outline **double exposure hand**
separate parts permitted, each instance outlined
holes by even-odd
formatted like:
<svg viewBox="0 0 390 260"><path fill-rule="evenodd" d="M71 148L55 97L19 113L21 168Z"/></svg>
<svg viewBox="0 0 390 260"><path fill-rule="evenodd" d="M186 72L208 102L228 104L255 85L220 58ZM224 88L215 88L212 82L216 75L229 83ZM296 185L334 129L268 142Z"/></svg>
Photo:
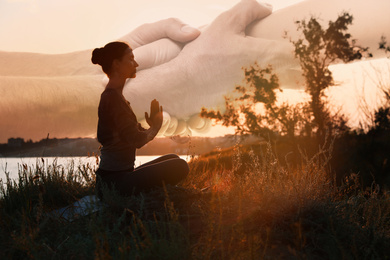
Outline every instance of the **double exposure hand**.
<svg viewBox="0 0 390 260"><path fill-rule="evenodd" d="M390 7L390 0L377 0L374 4L364 0L308 0L276 12L247 26L251 20L263 17L270 13L270 9L263 5L256 6L255 1L246 0L219 16L213 23L202 29L202 36L197 38L200 32L189 33L190 39L181 37L183 30L192 30L173 18L149 25L154 33L139 34L136 30L121 39L129 42L135 53L136 60L140 65L137 78L130 81L130 88L125 88L125 94L139 118L144 118L144 111L148 111L150 100L157 98L171 116L168 129L170 134L185 131L184 124L193 125L200 129L207 125L197 117L202 107L215 107L224 102L223 96L230 92L243 76L241 68L257 60L261 66L283 64L294 61L294 56L288 39L283 39L283 32L288 31L295 39L299 38L294 21L308 18L313 15L325 22L336 18L338 13L347 10L355 17L350 32L361 46L369 46L375 58L380 58L383 51L376 49L382 34L390 39L387 28L390 23L390 17L385 13ZM0 131L5 137L16 136L26 138L38 139L50 133L51 137L80 136L91 136L96 133L97 107L102 89L102 71L90 62L91 50L58 55L45 55L33 53L24 53L0 52L0 63L6 64L0 67L0 122ZM188 42L195 39L184 47L182 53L183 42ZM281 56L274 55L282 48ZM288 75L282 70L279 76ZM164 113L164 121L169 117ZM163 49L168 46L169 51ZM155 53L153 47L158 48ZM170 26L161 26L165 23Z"/></svg>
<svg viewBox="0 0 390 260"><path fill-rule="evenodd" d="M103 73L101 69L91 63L91 50L84 50L75 52L57 55L52 55L33 53L0 52L0 63L7 64L6 66L0 66L0 90L2 94L0 98L0 119L3 119L0 127L0 131L5 137L15 136L34 139L41 138L49 133L53 137L76 136L91 136L96 133L97 109L100 95L106 79L102 81ZM142 25L119 40L128 41L136 54L137 61L140 65L137 69L147 68L164 63L177 56L181 49L183 44L194 39L200 34L199 30L191 27L174 18L170 18L158 22Z"/></svg>
<svg viewBox="0 0 390 260"><path fill-rule="evenodd" d="M246 27L256 20L261 19L271 14L272 9L269 5L261 4L254 0L243 0L234 7L218 16L211 24L202 29L202 33L198 38L184 46L181 52L172 60L159 66L146 70L140 71L136 79L130 81L128 87L124 89L125 96L129 98L135 111L146 111L145 103L152 98L156 97L164 107L164 110L174 117L185 120L195 114L199 113L202 107L213 107L224 104L224 96L235 89L235 84L240 83L243 77L242 67L252 64L259 58L266 59L266 55L273 46L272 41L250 37L245 34Z"/></svg>
<svg viewBox="0 0 390 260"><path fill-rule="evenodd" d="M199 36L200 32L199 30L190 26L175 18L170 18L152 23L144 24L138 27L127 35L120 38L119 40L128 42L133 51L135 57L139 65L138 70L145 69L159 65L171 60L179 54L185 43L186 43L195 39Z"/></svg>

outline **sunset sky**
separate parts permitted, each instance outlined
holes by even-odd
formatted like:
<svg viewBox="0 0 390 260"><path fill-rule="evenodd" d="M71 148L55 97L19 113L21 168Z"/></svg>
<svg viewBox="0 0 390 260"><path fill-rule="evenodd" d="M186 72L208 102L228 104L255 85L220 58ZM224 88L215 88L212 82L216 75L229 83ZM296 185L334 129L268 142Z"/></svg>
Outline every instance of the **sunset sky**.
<svg viewBox="0 0 390 260"><path fill-rule="evenodd" d="M209 23L218 15L240 1L234 0L151 0L145 1L123 0L10 0L0 0L0 51L17 52L30 52L54 54L71 52L79 50L90 49L101 46L126 34L142 24L152 22L171 17L175 17L195 27L201 26ZM270 2L276 10L301 1L302 0L275 0ZM223 127L216 127L207 135L216 136L232 133L232 130L227 130ZM1 133L0 142L5 142L14 131L9 133ZM36 140L41 134L31 133L31 137ZM28 134L24 134L23 138L29 138Z"/></svg>
<svg viewBox="0 0 390 260"><path fill-rule="evenodd" d="M13 52L25 52L57 54L89 49L102 46L108 42L117 39L143 24L171 17L175 17L195 27L201 26L209 23L222 12L234 6L238 0L151 0L144 1L122 0L0 0L0 51ZM361 90L363 86L367 87L375 76L372 71L372 62L367 62L347 66L339 65L333 67L335 79L346 87L335 89L329 94L337 105L344 105L356 123L356 88ZM0 133L0 142L6 142L7 138L20 136L27 139L32 130L28 128L28 120L36 120L27 114L25 119L21 119L23 127L16 126L17 132L13 131ZM269 2L275 11L302 1L300 0L274 0ZM49 91L53 83L38 77L34 78L27 78L23 79L32 84L37 80L37 89L44 83ZM207 135L216 136L232 132L220 127L212 129ZM285 89L285 97L300 97L295 90ZM385 68L389 72L389 60L384 60L375 64ZM33 140L46 137L48 130L41 133L34 133ZM67 129L62 126L57 126L64 133L70 133L72 128ZM95 125L95 118L90 117L88 125ZM6 84L8 75L0 75L4 77L0 84ZM26 95L37 96L33 88ZM42 116L45 120L49 111L43 111ZM384 3L385 0L378 0L369 3ZM366 90L375 97L374 90ZM22 80L18 80L18 84L25 85ZM89 135L94 136L95 129ZM96 82L90 81L91 86ZM16 133L18 136L9 136ZM53 111L50 116L55 116ZM5 120L1 120L3 125ZM69 80L64 78L60 80ZM91 111L95 111L94 107ZM60 137L64 137L63 133Z"/></svg>
<svg viewBox="0 0 390 260"><path fill-rule="evenodd" d="M0 0L0 50L7 51L35 52L44 53L61 53L93 48L124 35L141 24L160 20L165 18L176 17L193 26L199 26L210 23L221 12L230 8L238 2L237 0L150 0L143 1L123 0ZM273 0L269 2L275 10L302 1L300 0Z"/></svg>

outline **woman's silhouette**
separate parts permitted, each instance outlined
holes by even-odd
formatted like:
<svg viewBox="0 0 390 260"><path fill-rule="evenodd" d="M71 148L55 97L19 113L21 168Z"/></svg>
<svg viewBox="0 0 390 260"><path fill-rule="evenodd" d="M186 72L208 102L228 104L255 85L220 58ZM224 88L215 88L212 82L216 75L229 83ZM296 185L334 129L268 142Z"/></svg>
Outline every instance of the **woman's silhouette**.
<svg viewBox="0 0 390 260"><path fill-rule="evenodd" d="M123 96L123 89L128 78L135 78L138 65L134 58L133 52L129 45L123 42L112 42L101 48L96 48L92 54L92 63L101 65L109 80L101 96L98 111L98 122L97 135L98 141L102 144L100 165L96 173L98 195L101 199L103 195L103 185L116 190L122 195L129 195L167 184L175 185L187 176L189 169L186 161L173 154L165 155L134 169L136 149L141 147L150 141L154 139L161 127L163 119L162 107L156 99L151 102L150 115L146 112L145 117L150 128L146 130L139 124L130 104Z"/></svg>

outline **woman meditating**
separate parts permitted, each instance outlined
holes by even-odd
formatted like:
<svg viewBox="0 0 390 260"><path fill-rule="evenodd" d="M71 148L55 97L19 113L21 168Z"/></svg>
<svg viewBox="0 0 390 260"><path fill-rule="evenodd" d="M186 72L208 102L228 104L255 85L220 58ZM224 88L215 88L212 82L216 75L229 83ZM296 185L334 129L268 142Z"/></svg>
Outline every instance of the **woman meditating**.
<svg viewBox="0 0 390 260"><path fill-rule="evenodd" d="M103 196L102 187L113 188L121 195L126 196L134 194L167 184L175 185L186 177L189 171L186 161L173 154L165 155L134 169L136 150L155 138L161 127L163 119L162 107L155 99L151 102L150 115L145 111L145 118L150 127L147 131L139 124L130 104L123 96L123 89L128 78L135 78L138 65L134 58L133 52L129 45L123 42L112 42L101 48L96 48L92 54L92 63L101 65L103 71L108 76L109 80L101 96L98 111L98 120L97 137L102 146L99 168L96 172L96 185L99 198Z"/></svg>

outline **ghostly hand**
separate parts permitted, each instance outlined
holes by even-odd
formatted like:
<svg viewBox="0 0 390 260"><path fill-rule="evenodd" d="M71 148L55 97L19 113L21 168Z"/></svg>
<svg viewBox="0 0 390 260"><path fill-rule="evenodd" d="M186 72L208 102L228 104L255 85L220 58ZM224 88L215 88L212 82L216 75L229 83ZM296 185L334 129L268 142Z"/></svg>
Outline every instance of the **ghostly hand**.
<svg viewBox="0 0 390 260"><path fill-rule="evenodd" d="M344 10L349 10L355 19L350 31L362 46L369 46L374 55L378 58L377 43L383 34L389 38L386 28L390 21L390 17L384 13L390 5L390 0L379 0L374 4L361 0L331 0L327 1L315 0L303 1L297 4L278 11L268 16L271 11L267 6L260 4L253 0L242 0L239 4L217 17L215 21L203 29L201 35L195 40L187 44L176 58L162 65L141 72L136 80L130 82L130 88L125 89L135 111L144 111L144 101L156 96L169 114L170 121L163 120L168 124L166 135L186 133L191 130L207 128L208 123L197 116L202 107L218 109L224 109L224 96L232 92L236 84L240 83L244 76L241 68L250 65L255 61L262 67L271 65L279 78L281 87L288 88L302 88L304 81L302 77L298 60L294 58L293 45L284 36L286 31L290 37L297 39L302 36L297 31L295 21L307 18L311 16L317 16L326 21L336 18L338 13Z"/></svg>
<svg viewBox="0 0 390 260"><path fill-rule="evenodd" d="M97 108L103 87L102 81L103 73L99 67L90 62L92 50L86 50L63 54L53 55L33 53L0 52L0 122L0 131L2 140L11 137L31 138L35 140L45 137L49 132L51 137L93 136L96 134ZM154 23L142 25L127 35L121 38L122 41L128 41L136 54L139 65L138 69L143 69L162 64L177 56L181 49L183 44L194 39L199 35L200 31L189 26L176 19L171 18Z"/></svg>
<svg viewBox="0 0 390 260"><path fill-rule="evenodd" d="M137 70L145 69L159 65L171 60L179 54L185 43L193 40L199 36L200 32L199 30L188 25L175 18L170 18L153 23L145 24L138 27L127 35L120 38L119 40L128 42L133 50L133 52L139 66Z"/></svg>
<svg viewBox="0 0 390 260"><path fill-rule="evenodd" d="M145 111L146 100L156 97L164 107L168 115L164 117L172 120L164 122L169 134L182 134L189 130L185 127L187 121L192 129L199 130L210 125L197 117L202 107L213 108L224 104L224 96L233 90L236 84L242 80L243 74L241 68L263 58L266 63L274 56L269 54L273 47L273 41L251 37L245 34L246 27L256 20L261 19L271 14L272 8L268 5L259 3L253 0L243 0L234 7L218 16L211 24L202 29L201 35L195 40L185 45L181 52L172 60L159 66L139 72L136 79L130 81L124 91L125 96L130 99L134 112Z"/></svg>

